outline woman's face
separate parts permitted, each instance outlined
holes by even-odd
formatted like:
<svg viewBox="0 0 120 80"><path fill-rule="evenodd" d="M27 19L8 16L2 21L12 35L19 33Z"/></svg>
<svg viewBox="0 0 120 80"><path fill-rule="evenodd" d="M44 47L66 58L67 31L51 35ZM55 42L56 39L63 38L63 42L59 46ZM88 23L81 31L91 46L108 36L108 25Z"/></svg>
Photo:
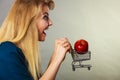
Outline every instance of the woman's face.
<svg viewBox="0 0 120 80"><path fill-rule="evenodd" d="M39 40L40 41L44 41L46 36L45 29L46 31L49 27L50 26L52 25L52 22L49 17L49 10L48 6L43 6L43 10L42 15L39 16L37 20L38 36Z"/></svg>

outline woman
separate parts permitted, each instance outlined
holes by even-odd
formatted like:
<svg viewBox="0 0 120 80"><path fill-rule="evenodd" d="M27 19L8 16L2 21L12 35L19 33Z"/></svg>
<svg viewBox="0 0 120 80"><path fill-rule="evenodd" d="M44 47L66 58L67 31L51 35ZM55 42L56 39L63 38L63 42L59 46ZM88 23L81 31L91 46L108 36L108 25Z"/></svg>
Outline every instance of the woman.
<svg viewBox="0 0 120 80"><path fill-rule="evenodd" d="M0 29L0 72L0 80L55 80L56 75L60 66L64 59L67 52L71 50L71 46L67 38L64 38L56 39L55 43L55 47L49 63L48 67L44 73L42 73L40 63L39 49L38 45L38 41L45 41L46 34L45 31L46 30L52 25L52 22L49 17L49 10L52 10L54 7L54 2L51 0L14 0L14 2L7 16Z"/></svg>

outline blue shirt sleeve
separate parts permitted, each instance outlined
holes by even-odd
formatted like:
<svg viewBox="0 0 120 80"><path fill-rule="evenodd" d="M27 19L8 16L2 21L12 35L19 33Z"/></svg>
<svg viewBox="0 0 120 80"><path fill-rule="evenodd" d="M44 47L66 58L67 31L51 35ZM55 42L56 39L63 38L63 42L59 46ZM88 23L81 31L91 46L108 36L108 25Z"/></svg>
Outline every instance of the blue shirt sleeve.
<svg viewBox="0 0 120 80"><path fill-rule="evenodd" d="M0 80L33 80L33 78L30 73L28 69L27 61L26 60L20 48L16 47L12 42L4 42L0 44Z"/></svg>

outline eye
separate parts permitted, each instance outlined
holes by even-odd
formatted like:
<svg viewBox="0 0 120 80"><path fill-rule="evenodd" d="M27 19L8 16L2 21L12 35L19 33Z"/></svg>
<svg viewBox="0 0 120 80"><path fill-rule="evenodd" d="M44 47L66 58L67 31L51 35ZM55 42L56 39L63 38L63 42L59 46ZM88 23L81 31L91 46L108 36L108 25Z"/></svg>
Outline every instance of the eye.
<svg viewBox="0 0 120 80"><path fill-rule="evenodd" d="M49 17L46 15L42 18L47 21L49 20Z"/></svg>

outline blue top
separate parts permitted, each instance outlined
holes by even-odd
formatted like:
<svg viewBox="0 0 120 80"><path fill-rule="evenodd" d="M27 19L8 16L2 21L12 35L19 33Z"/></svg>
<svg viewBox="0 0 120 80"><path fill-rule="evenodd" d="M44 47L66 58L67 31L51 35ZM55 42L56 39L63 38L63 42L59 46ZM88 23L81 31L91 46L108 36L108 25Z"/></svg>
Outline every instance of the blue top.
<svg viewBox="0 0 120 80"><path fill-rule="evenodd" d="M23 54L22 50L19 48L14 44L11 42L7 41L0 44L0 80L33 80L33 78L30 73L28 69L27 61L26 60L24 55Z"/></svg>

